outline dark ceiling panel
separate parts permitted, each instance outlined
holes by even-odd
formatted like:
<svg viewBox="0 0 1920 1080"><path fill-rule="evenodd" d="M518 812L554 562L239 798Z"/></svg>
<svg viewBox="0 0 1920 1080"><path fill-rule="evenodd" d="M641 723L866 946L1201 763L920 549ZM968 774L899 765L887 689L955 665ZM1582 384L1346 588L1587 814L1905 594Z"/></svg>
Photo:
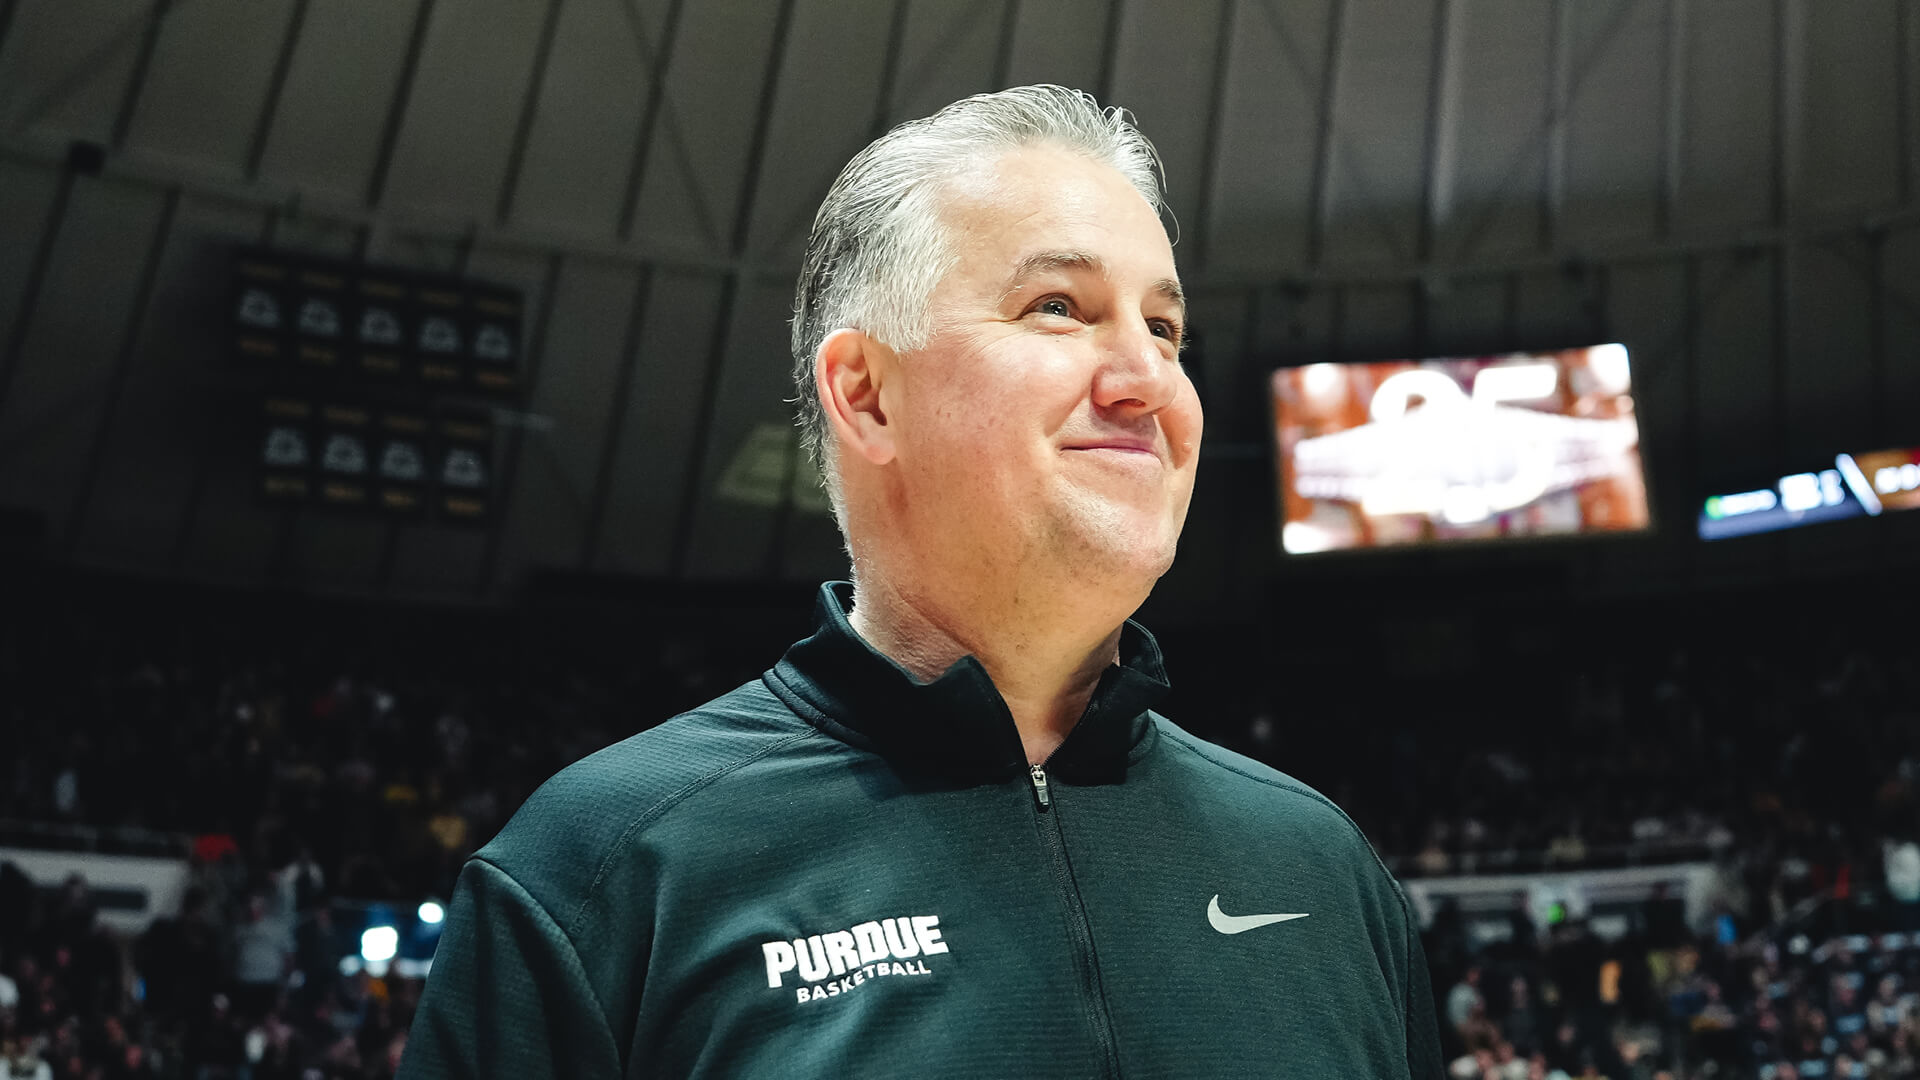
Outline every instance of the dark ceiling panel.
<svg viewBox="0 0 1920 1080"><path fill-rule="evenodd" d="M1421 226L1427 141L1429 85L1433 39L1433 0L1346 0L1346 28L1335 95L1336 115L1330 174L1332 214L1327 243L1328 265L1408 261L1415 256Z"/></svg>
<svg viewBox="0 0 1920 1080"><path fill-rule="evenodd" d="M1737 482L1748 475L1763 482L1784 464L1774 390L1773 260L1767 257L1725 258L1701 259L1699 348L1695 360L1697 392L1694 433L1700 481L1710 485Z"/></svg>
<svg viewBox="0 0 1920 1080"><path fill-rule="evenodd" d="M1871 254L1865 239L1850 237L1795 250L1783 384L1786 395L1787 452L1800 469L1832 464L1832 456L1841 451L1868 451L1875 395L1872 335Z"/></svg>
<svg viewBox="0 0 1920 1080"><path fill-rule="evenodd" d="M393 95L396 91L417 5L399 0L327 0L311 4L266 143L261 172L264 178L297 191L324 195L355 203L362 201L374 168Z"/></svg>
<svg viewBox="0 0 1920 1080"><path fill-rule="evenodd" d="M85 179L77 183L0 411L0 502L41 510L56 537L66 530L113 377L127 323L140 297L143 262L163 212L164 198L149 189Z"/></svg>
<svg viewBox="0 0 1920 1080"><path fill-rule="evenodd" d="M1628 347L1636 416L1655 527L1663 534L1657 548L1668 561L1684 557L1693 524L1692 514L1699 486L1691 472L1692 459L1687 428L1691 397L1691 360L1684 326L1677 324L1674 313L1685 309L1685 264L1681 260L1621 266L1610 272L1607 299L1608 336Z"/></svg>
<svg viewBox="0 0 1920 1080"><path fill-rule="evenodd" d="M952 101L989 90L994 74L1005 0L915 0L908 4L905 30L894 83L888 94L890 124L927 116ZM886 5L868 0L878 11Z"/></svg>
<svg viewBox="0 0 1920 1080"><path fill-rule="evenodd" d="M1154 140L1168 175L1168 203L1180 225L1182 254L1199 244L1209 224L1200 219L1207 168L1209 124L1221 22L1227 5L1217 1L1182 4L1180 19L1161 20L1140 5L1126 6L1119 50L1114 59L1113 100L1134 111L1144 132ZM1140 20L1136 30L1130 21Z"/></svg>
<svg viewBox="0 0 1920 1080"><path fill-rule="evenodd" d="M1445 188L1433 253L1446 262L1465 262L1477 256L1500 257L1539 247L1544 170L1547 159L1547 116L1550 100L1554 4L1537 0L1450 0L1457 6L1454 84L1448 172L1435 180Z"/></svg>
<svg viewBox="0 0 1920 1080"><path fill-rule="evenodd" d="M549 226L595 237L613 236L625 207L629 171L658 58L669 1L629 3L625 0L563 3L553 53L539 97L512 209L512 220Z"/></svg>
<svg viewBox="0 0 1920 1080"><path fill-rule="evenodd" d="M1771 19L1755 17L1753 5L1743 0L1689 0L1686 67L1689 77L1679 213L1688 234L1710 234L1770 222L1775 184L1775 28Z"/></svg>
<svg viewBox="0 0 1920 1080"><path fill-rule="evenodd" d="M645 320L639 334L626 399L616 404L623 412L616 441L612 444L604 514L594 546L596 568L641 575L665 576L670 569L675 522L684 500L688 463L699 423L698 408L724 299L723 279L718 275L659 271L650 284Z"/></svg>
<svg viewBox="0 0 1920 1080"><path fill-rule="evenodd" d="M1339 307L1338 333L1339 359L1356 360L1408 358L1414 354L1416 322L1412 286L1391 284L1387 285L1357 285L1345 287Z"/></svg>
<svg viewBox="0 0 1920 1080"><path fill-rule="evenodd" d="M14 334L15 318L29 286L42 237L48 228L57 224L50 217L57 207L61 176L52 168L0 160L0 234L11 241L0 245L0 350L4 350ZM8 357L0 351L0 383L3 387Z"/></svg>
<svg viewBox="0 0 1920 1080"><path fill-rule="evenodd" d="M639 290L639 276L633 268L588 259L571 259L563 267L539 348L543 359L527 407L538 425L521 440L507 520L494 527L506 529L504 567L574 567L593 511L590 505L606 430L614 404L609 394L616 381L631 309Z"/></svg>
<svg viewBox="0 0 1920 1080"><path fill-rule="evenodd" d="M1014 0L1018 8L1007 74L1008 85L1051 83L1098 94L1106 58L1103 54L1108 19L1116 5L1115 0Z"/></svg>
<svg viewBox="0 0 1920 1080"><path fill-rule="evenodd" d="M1636 0L1612 0L1606 3L1571 3L1564 5L1572 24L1570 91L1567 142L1566 202L1560 238L1564 246L1575 248L1598 243L1644 240L1657 233L1665 130L1667 4Z"/></svg>
<svg viewBox="0 0 1920 1080"><path fill-rule="evenodd" d="M1221 126L1207 245L1209 271L1236 276L1271 276L1305 267L1313 209L1313 183L1331 7L1327 3L1282 5L1261 0L1244 0L1234 5L1233 54L1221 115L1216 120Z"/></svg>
<svg viewBox="0 0 1920 1080"><path fill-rule="evenodd" d="M880 107L882 64L865 64L830 70L804 60L783 65L767 139L766 156L754 202L748 248L773 262L790 264L796 273L818 205L842 166L871 139L873 122ZM890 2L871 0L855 3L812 0L797 5L789 37L791 56L802 58L838 55L883 56L890 27Z"/></svg>
<svg viewBox="0 0 1920 1080"><path fill-rule="evenodd" d="M684 568L689 577L753 578L771 573L774 534L782 509L782 482L795 458L797 444L787 399L793 395L788 377L786 318L791 306L791 288L784 283L742 285L728 331L727 346L708 425L704 467L696 465L699 485Z"/></svg>
<svg viewBox="0 0 1920 1080"><path fill-rule="evenodd" d="M1806 86L1799 121L1803 135L1800 179L1806 208L1817 213L1851 211L1888 205L1899 197L1899 140L1900 48L1898 0L1860 0L1846 5L1814 2L1805 5L1802 47Z"/></svg>
<svg viewBox="0 0 1920 1080"><path fill-rule="evenodd" d="M1571 273L1562 268L1552 267L1514 272L1513 347L1521 349L1553 348L1593 344L1601 334L1600 322L1604 315L1601 284L1593 274Z"/></svg>
<svg viewBox="0 0 1920 1080"><path fill-rule="evenodd" d="M677 47L670 60L661 116L650 148L634 230L647 244L671 250L729 254L766 74L773 67L774 31L779 4L728 5L688 3L681 17Z"/></svg>
<svg viewBox="0 0 1920 1080"><path fill-rule="evenodd" d="M197 0L173 5L163 23L131 121L126 144L130 151L177 163L214 175L238 177L244 173L274 68L294 7L293 0Z"/></svg>
<svg viewBox="0 0 1920 1080"><path fill-rule="evenodd" d="M150 23L148 6L117 0L20 0L0 60L0 126L9 134L34 130L110 144L123 105L127 83L134 70Z"/></svg>
<svg viewBox="0 0 1920 1080"><path fill-rule="evenodd" d="M383 202L397 211L458 220L491 220L497 204L520 111L528 89L545 14L553 0L464 0L437 6L425 40L394 154Z"/></svg>
<svg viewBox="0 0 1920 1080"><path fill-rule="evenodd" d="M105 429L98 474L75 553L90 561L135 566L161 564L172 557L210 432L234 425L233 411L241 405L231 388L224 331L232 250L258 240L263 216L259 210L208 199L184 198L177 208L144 323L129 359L124 395Z"/></svg>
<svg viewBox="0 0 1920 1080"><path fill-rule="evenodd" d="M1427 300L1427 339L1423 347L1427 353L1449 355L1498 350L1506 345L1510 299L1509 281L1505 275L1476 275L1455 279L1435 288Z"/></svg>

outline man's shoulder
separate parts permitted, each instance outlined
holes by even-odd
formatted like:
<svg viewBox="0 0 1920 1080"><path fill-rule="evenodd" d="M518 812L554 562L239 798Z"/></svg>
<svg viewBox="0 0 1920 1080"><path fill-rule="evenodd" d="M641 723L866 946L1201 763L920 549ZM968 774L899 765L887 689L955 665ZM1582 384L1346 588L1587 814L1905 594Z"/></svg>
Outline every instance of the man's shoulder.
<svg viewBox="0 0 1920 1080"><path fill-rule="evenodd" d="M565 925L565 910L581 901L609 855L629 839L701 793L752 774L755 764L826 737L791 711L757 679L703 705L589 755L559 771L532 794L499 833L473 856L516 879Z"/></svg>
<svg viewBox="0 0 1920 1080"><path fill-rule="evenodd" d="M1207 789L1219 798L1232 802L1236 810L1295 830L1308 829L1334 841L1354 843L1371 854L1371 847L1355 823L1333 801L1309 785L1266 764L1193 735L1156 712L1151 716L1173 761L1207 773Z"/></svg>

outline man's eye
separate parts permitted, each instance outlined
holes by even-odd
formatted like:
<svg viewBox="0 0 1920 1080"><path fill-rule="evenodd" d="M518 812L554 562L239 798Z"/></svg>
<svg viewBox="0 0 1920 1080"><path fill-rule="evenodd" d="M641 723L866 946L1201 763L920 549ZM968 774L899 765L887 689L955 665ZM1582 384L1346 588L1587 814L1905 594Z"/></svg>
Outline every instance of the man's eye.
<svg viewBox="0 0 1920 1080"><path fill-rule="evenodd" d="M1035 310L1045 314L1066 317L1070 317L1072 313L1070 305L1063 298L1048 298L1037 305Z"/></svg>
<svg viewBox="0 0 1920 1080"><path fill-rule="evenodd" d="M1151 332L1177 344L1181 341L1181 329L1177 324L1164 320L1151 320L1150 325Z"/></svg>

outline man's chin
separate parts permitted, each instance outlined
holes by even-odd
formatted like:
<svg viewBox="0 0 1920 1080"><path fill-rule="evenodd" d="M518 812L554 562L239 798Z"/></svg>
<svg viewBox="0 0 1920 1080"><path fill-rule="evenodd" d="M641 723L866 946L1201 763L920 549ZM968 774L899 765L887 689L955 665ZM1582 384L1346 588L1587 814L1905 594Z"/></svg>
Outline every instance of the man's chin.
<svg viewBox="0 0 1920 1080"><path fill-rule="evenodd" d="M1080 520L1071 533L1072 538L1061 553L1067 566L1088 576L1111 582L1116 589L1131 590L1131 582L1147 588L1171 567L1179 533L1160 519L1140 520L1130 515L1099 515L1095 520Z"/></svg>

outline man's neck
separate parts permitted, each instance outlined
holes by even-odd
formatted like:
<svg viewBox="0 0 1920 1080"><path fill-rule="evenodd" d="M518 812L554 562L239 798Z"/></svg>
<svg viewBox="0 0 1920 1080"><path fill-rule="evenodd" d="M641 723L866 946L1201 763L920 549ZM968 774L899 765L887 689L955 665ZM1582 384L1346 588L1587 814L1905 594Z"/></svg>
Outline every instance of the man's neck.
<svg viewBox="0 0 1920 1080"><path fill-rule="evenodd" d="M973 655L986 671L1011 712L1030 763L1042 764L1080 720L1103 671L1117 660L1121 619L1110 621L1073 610L1021 601L1016 593L1003 597L972 597L941 603L942 598L893 588L883 577L863 573L857 583L852 625L867 643L921 680L935 679L963 656Z"/></svg>

